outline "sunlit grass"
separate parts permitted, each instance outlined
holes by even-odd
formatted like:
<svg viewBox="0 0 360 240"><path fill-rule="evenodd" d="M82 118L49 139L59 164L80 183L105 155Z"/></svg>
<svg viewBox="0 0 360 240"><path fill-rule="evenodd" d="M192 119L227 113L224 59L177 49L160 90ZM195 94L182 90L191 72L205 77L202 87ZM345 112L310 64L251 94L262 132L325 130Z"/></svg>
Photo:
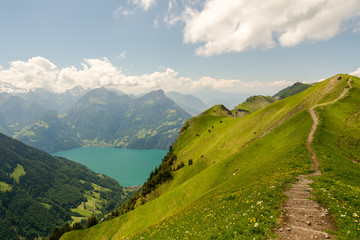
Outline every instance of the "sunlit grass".
<svg viewBox="0 0 360 240"><path fill-rule="evenodd" d="M319 83L303 92L272 104L254 113L238 119L227 117L219 105L209 109L206 114L191 119L185 126L174 146L179 162L187 163L190 158L194 163L174 172L174 179L161 187L148 197L149 202L143 205L139 202L134 210L112 220L83 231L69 232L63 239L220 239L265 239L274 238L274 229L280 213L281 205L285 198L284 188L295 180L296 176L310 172L311 162L306 146L307 137L312 125L312 119L307 109L319 102L326 102L336 98L347 83L345 78L333 89L326 91L330 80ZM346 147L340 146L336 139L343 135L349 136L341 122L337 125L328 120L331 116L325 116L320 108L320 121L326 121L330 126L320 125L319 128L326 129L335 126L343 134L332 133L323 139L321 130L317 131L313 145L321 162L321 168L324 173L320 179L315 181L316 194L319 200L327 203L328 195L323 196L322 193L330 194L335 200L345 202L353 209L360 209L356 190L359 185L358 173L348 156L358 156L359 150L350 144ZM341 157L334 157L331 164L324 163L324 157L328 157L331 151L341 154L347 162L343 167ZM347 231L354 232L354 224L349 231L345 224L338 224L342 229L339 233L341 238ZM338 114L337 111L329 111L345 121L347 114ZM352 124L356 134L360 127ZM360 96L360 94L352 90L349 94ZM349 108L353 108L354 100L349 102ZM335 214L336 219L348 219ZM341 175L336 179L331 173ZM330 206L332 212L339 209ZM331 190L330 184L338 186ZM345 207L347 212L357 216ZM357 91L360 86L353 84ZM268 129L272 130L264 136ZM345 106L341 111L347 111ZM331 141L328 145L322 143Z"/></svg>
<svg viewBox="0 0 360 240"><path fill-rule="evenodd" d="M12 190L12 186L4 182L0 182L0 192L12 191L10 190Z"/></svg>
<svg viewBox="0 0 360 240"><path fill-rule="evenodd" d="M19 183L19 180L22 175L25 175L25 172L23 166L22 166L19 164L18 163L16 169L15 167L13 174L12 172L10 176L15 180L15 181Z"/></svg>
<svg viewBox="0 0 360 240"><path fill-rule="evenodd" d="M345 98L340 100L335 104L316 109L320 116L320 124L317 131L313 145L321 165L320 166L323 173L314 183L316 197L322 203L328 206L335 219L339 229L337 239L360 239L360 166L358 162L360 157L360 82L358 78L352 77L353 81L351 83L353 87Z"/></svg>

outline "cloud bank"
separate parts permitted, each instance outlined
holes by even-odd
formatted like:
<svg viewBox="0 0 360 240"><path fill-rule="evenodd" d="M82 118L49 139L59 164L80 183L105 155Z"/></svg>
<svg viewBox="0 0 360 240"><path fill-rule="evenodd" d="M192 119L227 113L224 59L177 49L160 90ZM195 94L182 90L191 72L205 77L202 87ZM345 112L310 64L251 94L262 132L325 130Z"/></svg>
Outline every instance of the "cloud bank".
<svg viewBox="0 0 360 240"><path fill-rule="evenodd" d="M360 68L359 68L353 72L350 73L350 75L354 75L355 76L360 77Z"/></svg>
<svg viewBox="0 0 360 240"><path fill-rule="evenodd" d="M257 48L268 49L278 45L285 47L290 47L308 41L313 42L327 40L340 33L342 28L351 28L355 32L359 30L360 0L354 0L312 0L308 1L300 0L275 0L271 1L253 0L236 1L232 0L208 0L204 1L194 0L170 0L167 14L164 19L169 25L182 20L185 24L183 35L184 43L198 44L202 45L196 49L196 54L206 56L217 55L230 52L239 52Z"/></svg>
<svg viewBox="0 0 360 240"><path fill-rule="evenodd" d="M233 93L270 92L274 92L292 84L294 82L286 81L262 82L258 81L252 82L247 82L237 79L218 79L207 76L195 80L188 77L179 76L179 73L170 68L164 68L159 71L147 74L139 75L127 75L122 72L121 69L113 65L107 58L99 59L85 59L80 68L73 66L59 69L56 65L45 58L41 57L34 57L26 61L12 61L8 69L0 69L0 82L7 83L19 89L30 90L36 88L43 88L57 92L62 92L77 86L81 86L85 88L91 88L105 87L114 88L129 93L138 93L147 92L151 90L162 89L166 91L174 91L187 93L204 89L210 89Z"/></svg>

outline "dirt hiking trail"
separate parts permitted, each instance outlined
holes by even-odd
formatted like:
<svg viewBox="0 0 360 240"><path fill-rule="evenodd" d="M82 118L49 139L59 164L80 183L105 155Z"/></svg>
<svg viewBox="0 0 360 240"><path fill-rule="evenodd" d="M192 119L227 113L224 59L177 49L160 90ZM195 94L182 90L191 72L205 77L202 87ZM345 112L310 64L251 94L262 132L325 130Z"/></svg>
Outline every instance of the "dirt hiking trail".
<svg viewBox="0 0 360 240"><path fill-rule="evenodd" d="M276 232L280 239L302 240L315 239L336 239L335 236L327 233L324 231L331 230L336 230L336 225L334 220L328 210L323 208L316 202L310 199L313 197L311 193L313 189L309 186L313 181L308 178L310 177L320 175L319 164L314 151L312 150L311 145L317 128L319 123L319 120L315 110L316 107L328 105L332 104L344 97L352 87L350 82L351 78L347 81L349 88L346 87L339 97L332 101L316 105L309 109L313 122L312 128L308 136L307 143L307 147L313 163L314 173L306 175L300 175L297 179L298 181L292 185L290 189L285 192L289 199L284 204L282 214L279 220L280 228Z"/></svg>

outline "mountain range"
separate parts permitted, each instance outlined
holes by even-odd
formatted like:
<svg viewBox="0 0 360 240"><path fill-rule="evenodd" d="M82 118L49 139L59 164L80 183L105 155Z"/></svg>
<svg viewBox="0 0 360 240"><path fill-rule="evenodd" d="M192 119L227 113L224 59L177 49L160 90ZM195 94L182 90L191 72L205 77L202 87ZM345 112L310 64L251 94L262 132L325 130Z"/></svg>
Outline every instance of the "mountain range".
<svg viewBox="0 0 360 240"><path fill-rule="evenodd" d="M181 127L191 116L173 101L165 96L162 90L156 91L137 97L129 96L121 92L109 90L102 88L91 90L86 90L80 87L76 87L63 93L55 93L42 89L37 89L27 92L6 92L0 93L0 131L6 134L47 152L53 152L85 146L105 146L142 149L167 149L174 142ZM201 100L185 94L182 99L189 99L201 104ZM193 110L198 112L202 110L193 108Z"/></svg>
<svg viewBox="0 0 360 240"><path fill-rule="evenodd" d="M120 95L104 88L100 88L89 91L74 104L66 114L58 115L54 112L47 112L38 120L15 134L15 138L40 149L49 152L54 152L84 146L102 146L143 149L166 149L174 142L181 127L185 121L191 117L189 114L179 107L171 100L167 98L162 90L151 92L139 98L132 98L126 95Z"/></svg>

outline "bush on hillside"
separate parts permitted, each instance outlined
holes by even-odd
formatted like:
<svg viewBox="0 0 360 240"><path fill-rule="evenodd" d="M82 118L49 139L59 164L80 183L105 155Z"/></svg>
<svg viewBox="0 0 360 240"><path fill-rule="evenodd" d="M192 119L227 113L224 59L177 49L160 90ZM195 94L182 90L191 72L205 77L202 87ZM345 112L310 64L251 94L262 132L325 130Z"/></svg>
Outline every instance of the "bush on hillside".
<svg viewBox="0 0 360 240"><path fill-rule="evenodd" d="M95 215L94 213L93 215L88 218L86 225L87 228L89 228L98 224L99 222L96 216Z"/></svg>

